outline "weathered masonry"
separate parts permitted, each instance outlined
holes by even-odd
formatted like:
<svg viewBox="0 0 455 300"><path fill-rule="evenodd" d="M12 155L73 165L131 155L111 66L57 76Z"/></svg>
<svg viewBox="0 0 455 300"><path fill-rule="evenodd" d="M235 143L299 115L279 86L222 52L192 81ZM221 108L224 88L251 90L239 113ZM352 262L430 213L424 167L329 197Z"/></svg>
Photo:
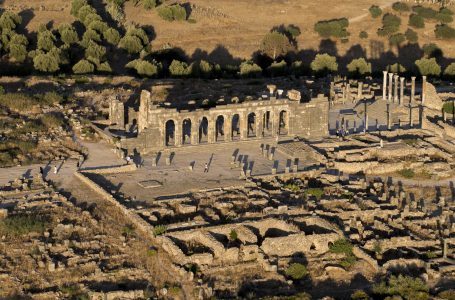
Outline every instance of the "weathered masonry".
<svg viewBox="0 0 455 300"><path fill-rule="evenodd" d="M227 104L222 103L210 108L197 108L194 102L190 101L187 109L170 108L152 99L150 92L145 90L141 92L139 110L134 114L137 119L132 120L130 125L137 123L137 137L122 139L122 147L127 149L150 150L158 150L170 147L240 141L281 136L301 136L308 137L328 135L328 99L321 94L305 103L301 102L300 92L293 90L287 91L287 97L280 98L275 97L275 88L269 88L271 96L264 97L257 100L233 101ZM115 108L122 107L117 100L111 100L110 119L111 125L127 126L123 116L124 109L120 109L117 114Z"/></svg>

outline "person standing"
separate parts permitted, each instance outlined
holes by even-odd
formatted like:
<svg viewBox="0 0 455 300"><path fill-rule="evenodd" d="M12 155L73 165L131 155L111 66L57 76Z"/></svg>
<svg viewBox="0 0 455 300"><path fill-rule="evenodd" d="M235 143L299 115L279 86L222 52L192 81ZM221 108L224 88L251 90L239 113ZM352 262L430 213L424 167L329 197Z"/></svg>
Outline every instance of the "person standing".
<svg viewBox="0 0 455 300"><path fill-rule="evenodd" d="M208 173L208 164L206 163L205 162L204 173Z"/></svg>
<svg viewBox="0 0 455 300"><path fill-rule="evenodd" d="M54 165L54 174L57 174L58 172L58 170L57 165Z"/></svg>

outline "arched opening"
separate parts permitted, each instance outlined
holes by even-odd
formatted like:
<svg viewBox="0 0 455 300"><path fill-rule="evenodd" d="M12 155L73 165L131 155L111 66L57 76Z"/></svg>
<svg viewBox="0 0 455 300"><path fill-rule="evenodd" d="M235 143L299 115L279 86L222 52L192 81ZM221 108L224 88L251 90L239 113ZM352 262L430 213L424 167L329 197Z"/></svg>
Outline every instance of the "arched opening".
<svg viewBox="0 0 455 300"><path fill-rule="evenodd" d="M232 129L231 127L232 140L239 140L240 138L240 118L239 114L234 114L232 118Z"/></svg>
<svg viewBox="0 0 455 300"><path fill-rule="evenodd" d="M187 144L191 144L191 133L192 135L191 128L192 124L191 119L184 119L182 125L182 143L183 145Z"/></svg>
<svg viewBox="0 0 455 300"><path fill-rule="evenodd" d="M249 114L248 114L247 133L247 137L256 137L256 115L255 113L251 113Z"/></svg>
<svg viewBox="0 0 455 300"><path fill-rule="evenodd" d="M203 117L200 122L199 127L199 143L207 143L208 141L208 119L205 117Z"/></svg>
<svg viewBox="0 0 455 300"><path fill-rule="evenodd" d="M310 247L310 251L312 251L316 250L316 247L314 243L312 243Z"/></svg>
<svg viewBox="0 0 455 300"><path fill-rule="evenodd" d="M279 121L279 129L278 131L280 135L287 135L288 133L288 112L284 110L280 112Z"/></svg>
<svg viewBox="0 0 455 300"><path fill-rule="evenodd" d="M216 132L216 133L215 137L217 142L220 141L224 141L225 139L224 135L225 135L224 129L225 121L224 116L221 115L217 117L215 126Z"/></svg>
<svg viewBox="0 0 455 300"><path fill-rule="evenodd" d="M271 117L271 113L270 111L266 111L263 116L263 130L264 136L271 136L272 134L272 128Z"/></svg>
<svg viewBox="0 0 455 300"><path fill-rule="evenodd" d="M174 146L175 144L175 122L172 120L168 120L165 125L165 145L168 146Z"/></svg>

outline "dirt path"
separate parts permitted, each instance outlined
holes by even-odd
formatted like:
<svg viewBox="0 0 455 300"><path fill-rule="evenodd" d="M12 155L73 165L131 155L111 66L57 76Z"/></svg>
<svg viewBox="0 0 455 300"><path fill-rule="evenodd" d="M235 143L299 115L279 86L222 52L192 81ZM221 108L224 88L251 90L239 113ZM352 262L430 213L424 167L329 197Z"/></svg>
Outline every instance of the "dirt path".
<svg viewBox="0 0 455 300"><path fill-rule="evenodd" d="M370 16L370 13L368 12L361 15L354 17L348 19L350 24L355 23L360 21L364 18ZM380 8L384 10L385 9L392 6L392 4L396 2L396 0L387 0L385 4L381 5Z"/></svg>

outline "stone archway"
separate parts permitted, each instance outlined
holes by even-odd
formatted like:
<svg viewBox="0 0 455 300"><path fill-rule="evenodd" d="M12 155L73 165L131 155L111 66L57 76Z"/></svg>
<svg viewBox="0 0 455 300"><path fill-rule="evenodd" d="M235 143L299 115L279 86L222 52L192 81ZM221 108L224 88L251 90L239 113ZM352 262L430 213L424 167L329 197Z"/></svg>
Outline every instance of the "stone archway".
<svg viewBox="0 0 455 300"><path fill-rule="evenodd" d="M182 143L183 145L187 144L191 144L192 134L192 123L191 119L184 119L182 123Z"/></svg>
<svg viewBox="0 0 455 300"><path fill-rule="evenodd" d="M221 141L225 141L225 132L224 128L225 124L225 118L223 115L219 115L216 119L215 124L215 138L216 142Z"/></svg>
<svg viewBox="0 0 455 300"><path fill-rule="evenodd" d="M279 135L287 135L289 131L288 116L288 112L285 110L281 110L279 116L279 126L278 131Z"/></svg>
<svg viewBox="0 0 455 300"><path fill-rule="evenodd" d="M252 113L248 114L247 119L247 137L256 137L256 115L253 111Z"/></svg>
<svg viewBox="0 0 455 300"><path fill-rule="evenodd" d="M175 122L172 120L167 120L165 124L165 146L175 146Z"/></svg>
<svg viewBox="0 0 455 300"><path fill-rule="evenodd" d="M232 139L233 141L241 139L240 138L240 115L238 114L234 114L232 117L231 129Z"/></svg>
<svg viewBox="0 0 455 300"><path fill-rule="evenodd" d="M207 117L203 117L200 121L199 126L199 143L208 143L208 121Z"/></svg>

